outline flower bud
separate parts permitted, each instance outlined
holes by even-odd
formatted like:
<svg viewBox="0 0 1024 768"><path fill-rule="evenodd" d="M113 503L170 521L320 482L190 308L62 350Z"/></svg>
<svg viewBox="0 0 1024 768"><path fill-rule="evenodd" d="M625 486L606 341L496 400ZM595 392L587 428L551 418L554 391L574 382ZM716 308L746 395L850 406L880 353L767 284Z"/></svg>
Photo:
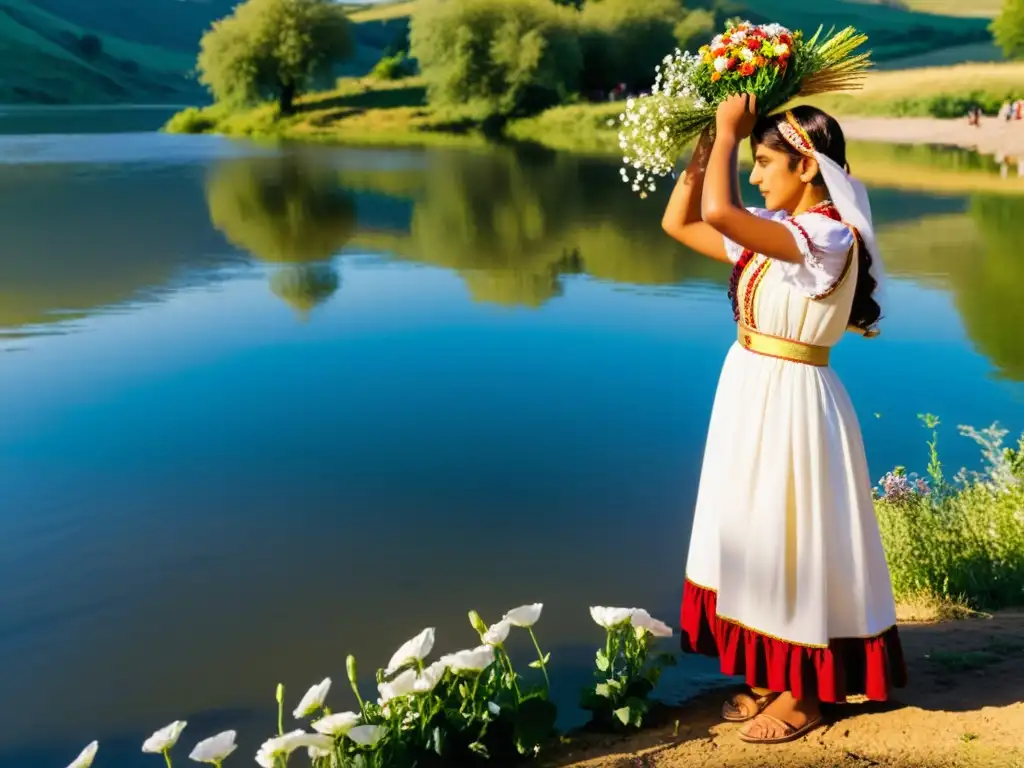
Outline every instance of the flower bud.
<svg viewBox="0 0 1024 768"><path fill-rule="evenodd" d="M276 690L276 700L279 705L283 704L284 694L284 686L282 683L278 683Z"/></svg>
<svg viewBox="0 0 1024 768"><path fill-rule="evenodd" d="M356 687L358 680L356 661L354 655L349 654L346 659L346 668L349 680L352 685Z"/></svg>
<svg viewBox="0 0 1024 768"><path fill-rule="evenodd" d="M483 621L479 614L475 610L471 610L468 614L469 621L472 626L478 633L482 635L487 632L487 626Z"/></svg>

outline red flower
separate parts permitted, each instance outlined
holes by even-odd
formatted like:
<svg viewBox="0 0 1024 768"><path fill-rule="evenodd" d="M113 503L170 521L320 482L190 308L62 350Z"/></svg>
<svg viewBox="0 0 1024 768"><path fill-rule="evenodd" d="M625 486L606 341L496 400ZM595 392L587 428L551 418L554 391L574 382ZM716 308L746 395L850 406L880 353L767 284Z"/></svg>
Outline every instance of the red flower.
<svg viewBox="0 0 1024 768"><path fill-rule="evenodd" d="M723 47L712 50L712 55L717 58L724 56L727 52L727 48Z"/></svg>
<svg viewBox="0 0 1024 768"><path fill-rule="evenodd" d="M755 66L750 62L745 62L740 66L739 70L739 74L742 76L747 77L751 75L755 72Z"/></svg>
<svg viewBox="0 0 1024 768"><path fill-rule="evenodd" d="M788 45L792 45L792 39L790 35L786 34L782 34L779 39L779 42Z"/></svg>
<svg viewBox="0 0 1024 768"><path fill-rule="evenodd" d="M727 34L722 37L722 42L726 44L727 45L731 43L731 35Z"/></svg>
<svg viewBox="0 0 1024 768"><path fill-rule="evenodd" d="M746 47L752 51L756 51L760 49L762 45L762 40L755 38L748 38L746 41Z"/></svg>
<svg viewBox="0 0 1024 768"><path fill-rule="evenodd" d="M738 63L738 59L734 57L728 59L727 64L727 69L731 71L735 69Z"/></svg>

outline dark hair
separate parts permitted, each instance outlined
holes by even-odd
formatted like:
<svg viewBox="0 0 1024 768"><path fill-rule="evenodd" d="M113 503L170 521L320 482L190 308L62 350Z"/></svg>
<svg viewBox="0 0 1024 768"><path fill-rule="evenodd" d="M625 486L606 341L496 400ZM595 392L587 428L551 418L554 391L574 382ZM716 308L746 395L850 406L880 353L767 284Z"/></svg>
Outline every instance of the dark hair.
<svg viewBox="0 0 1024 768"><path fill-rule="evenodd" d="M807 133L817 151L828 157L849 172L849 166L846 155L846 141L839 123L831 116L819 109L805 104L791 109L795 118ZM881 318L881 307L873 296L878 283L870 273L872 257L858 233L858 245L859 261L858 276L848 324L866 332ZM769 149L789 154L794 167L803 156L785 140L778 128L779 120L784 118L777 114L761 117L754 126L751 137L753 146L762 145ZM812 183L819 186L825 186L820 174Z"/></svg>

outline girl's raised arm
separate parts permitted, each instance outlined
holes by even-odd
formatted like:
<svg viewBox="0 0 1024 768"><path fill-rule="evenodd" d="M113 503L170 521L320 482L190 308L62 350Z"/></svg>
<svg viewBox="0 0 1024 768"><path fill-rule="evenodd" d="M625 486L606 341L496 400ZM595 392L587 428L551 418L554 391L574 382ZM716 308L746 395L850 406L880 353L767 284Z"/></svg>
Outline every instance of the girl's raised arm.
<svg viewBox="0 0 1024 768"><path fill-rule="evenodd" d="M665 210L662 221L662 229L673 238L701 254L730 264L722 234L701 219L702 191L705 178L705 170L712 144L709 134L704 133L698 140L687 168L677 181Z"/></svg>
<svg viewBox="0 0 1024 768"><path fill-rule="evenodd" d="M753 215L737 202L738 193L735 169L738 149L741 142L749 136L756 121L756 97L748 94L730 97L718 107L716 123L716 137L708 161L702 200L702 219L722 236L744 248L771 258L793 263L801 263L804 257L791 231L783 224Z"/></svg>

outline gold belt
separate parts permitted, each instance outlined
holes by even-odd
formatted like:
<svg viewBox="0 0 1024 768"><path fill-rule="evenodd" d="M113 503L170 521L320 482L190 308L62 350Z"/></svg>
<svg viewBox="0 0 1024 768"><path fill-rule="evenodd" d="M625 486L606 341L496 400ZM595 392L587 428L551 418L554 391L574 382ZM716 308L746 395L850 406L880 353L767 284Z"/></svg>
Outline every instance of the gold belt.
<svg viewBox="0 0 1024 768"><path fill-rule="evenodd" d="M753 353L799 363L820 367L829 366L830 347L803 343L793 340L761 333L742 325L738 325L738 341L740 345Z"/></svg>

